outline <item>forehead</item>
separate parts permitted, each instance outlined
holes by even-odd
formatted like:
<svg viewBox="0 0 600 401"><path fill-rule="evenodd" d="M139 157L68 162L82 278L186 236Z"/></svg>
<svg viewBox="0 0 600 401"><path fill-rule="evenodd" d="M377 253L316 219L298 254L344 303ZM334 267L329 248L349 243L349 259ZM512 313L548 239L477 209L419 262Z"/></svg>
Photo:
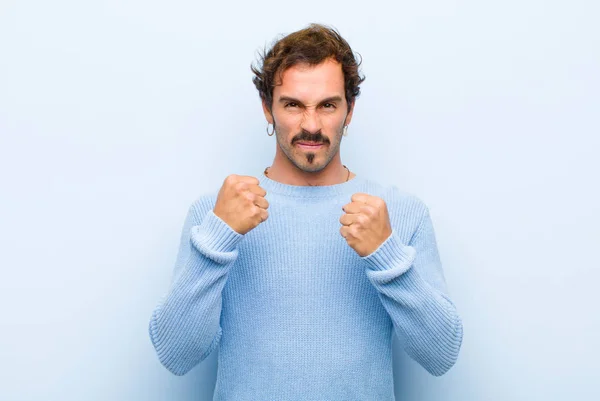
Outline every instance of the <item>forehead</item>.
<svg viewBox="0 0 600 401"><path fill-rule="evenodd" d="M344 78L341 64L332 59L328 59L317 65L312 66L306 63L294 65L283 72L280 84L274 87L273 96L275 100L280 96L290 96L299 99L316 99L337 95L344 98Z"/></svg>

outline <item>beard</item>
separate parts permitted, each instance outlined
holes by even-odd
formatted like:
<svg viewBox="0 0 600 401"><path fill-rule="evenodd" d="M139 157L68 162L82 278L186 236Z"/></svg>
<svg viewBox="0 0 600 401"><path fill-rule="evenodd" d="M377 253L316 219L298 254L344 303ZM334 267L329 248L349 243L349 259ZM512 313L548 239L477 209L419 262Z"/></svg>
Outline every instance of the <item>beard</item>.
<svg viewBox="0 0 600 401"><path fill-rule="evenodd" d="M335 133L334 137L331 141L319 131L313 134L305 130L303 130L292 138L291 145L287 141L288 135L281 133L278 127L274 123L274 128L278 145L282 152L295 167L305 172L319 172L325 168L339 151L341 141L343 132L343 124ZM295 146L299 142L310 142L322 144L322 147L314 151L308 150L301 150Z"/></svg>

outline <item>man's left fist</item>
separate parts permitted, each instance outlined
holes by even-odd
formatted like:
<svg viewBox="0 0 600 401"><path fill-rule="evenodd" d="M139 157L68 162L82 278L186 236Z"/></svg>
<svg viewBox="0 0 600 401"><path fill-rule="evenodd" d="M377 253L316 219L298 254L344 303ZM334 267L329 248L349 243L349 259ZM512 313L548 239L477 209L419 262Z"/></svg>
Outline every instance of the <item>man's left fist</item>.
<svg viewBox="0 0 600 401"><path fill-rule="evenodd" d="M369 255L373 252L391 235L392 231L387 208L385 201L378 197L363 193L354 193L351 198L351 202L341 207L345 212L339 220L342 225L340 229L340 234L345 238L347 243L362 257Z"/></svg>

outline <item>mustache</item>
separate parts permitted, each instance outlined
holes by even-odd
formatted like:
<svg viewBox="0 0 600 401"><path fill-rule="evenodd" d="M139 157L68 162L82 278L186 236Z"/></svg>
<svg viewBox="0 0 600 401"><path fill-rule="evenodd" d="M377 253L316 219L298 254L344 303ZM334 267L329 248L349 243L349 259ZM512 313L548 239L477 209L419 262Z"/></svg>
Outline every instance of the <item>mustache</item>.
<svg viewBox="0 0 600 401"><path fill-rule="evenodd" d="M327 138L322 135L320 131L315 134L311 134L311 133L307 131L303 131L292 141L292 145L293 144L299 141L312 142L323 143L327 143L329 142Z"/></svg>

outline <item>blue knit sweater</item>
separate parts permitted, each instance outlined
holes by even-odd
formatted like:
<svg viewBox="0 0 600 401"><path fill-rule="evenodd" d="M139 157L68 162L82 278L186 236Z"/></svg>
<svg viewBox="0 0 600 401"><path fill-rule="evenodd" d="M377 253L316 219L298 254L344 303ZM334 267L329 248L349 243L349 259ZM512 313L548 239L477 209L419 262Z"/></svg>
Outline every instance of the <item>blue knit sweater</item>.
<svg viewBox="0 0 600 401"><path fill-rule="evenodd" d="M395 331L408 355L434 376L442 375L452 367L458 357L463 335L462 321L448 294L428 207L420 199L393 186L386 187L358 175L348 182L326 186L296 186L279 183L261 174L256 175L269 203L269 218L246 235L239 234L213 213L217 192L204 194L191 204L184 224L170 288L152 313L148 333L161 363L175 375L184 375L218 347L218 372L213 400L394 400L392 364L392 336ZM386 202L393 232L378 249L364 257L359 256L340 234L342 208L356 191L378 196Z"/></svg>

